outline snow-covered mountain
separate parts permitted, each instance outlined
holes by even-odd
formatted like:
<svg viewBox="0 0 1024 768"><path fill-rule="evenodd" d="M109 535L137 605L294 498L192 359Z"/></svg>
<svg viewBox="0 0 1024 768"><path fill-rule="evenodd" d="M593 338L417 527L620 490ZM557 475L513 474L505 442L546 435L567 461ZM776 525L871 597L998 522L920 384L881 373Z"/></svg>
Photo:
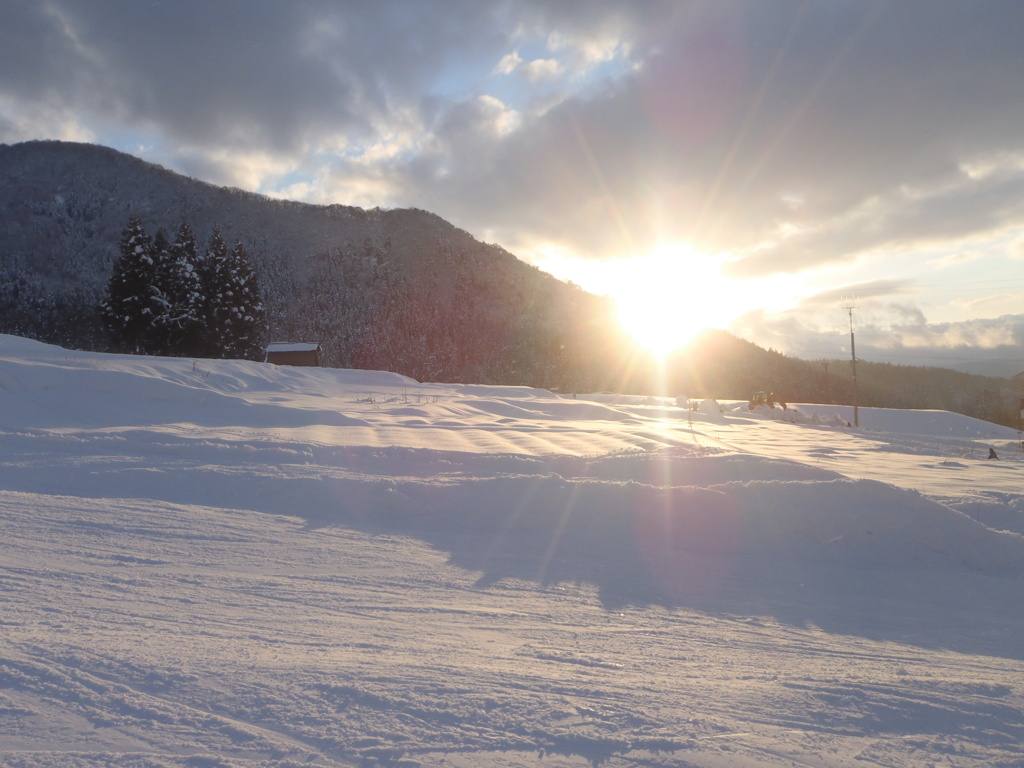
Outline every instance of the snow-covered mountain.
<svg viewBox="0 0 1024 768"><path fill-rule="evenodd" d="M60 141L36 141L0 146L0 330L78 349L115 352L99 311L119 253L119 241L131 217L138 217L147 238L163 230L172 241L182 222L189 225L202 255L217 228L226 244L242 243L256 274L268 324L265 341L314 341L321 344L325 366L396 369L421 378L495 381L567 387L601 389L618 373L619 346L625 342L610 300L587 293L523 262L499 246L482 242L436 215L419 209L365 209L343 205L316 205L276 199L201 182L106 147Z"/></svg>
<svg viewBox="0 0 1024 768"><path fill-rule="evenodd" d="M529 388L425 383L386 372L278 367L262 363L117 356L72 351L0 335L0 763L12 766L586 766L1019 766L1024 764L1024 461L1017 431L951 413L860 409L860 429L847 408L806 405L750 412L745 404L602 395L573 398Z"/></svg>

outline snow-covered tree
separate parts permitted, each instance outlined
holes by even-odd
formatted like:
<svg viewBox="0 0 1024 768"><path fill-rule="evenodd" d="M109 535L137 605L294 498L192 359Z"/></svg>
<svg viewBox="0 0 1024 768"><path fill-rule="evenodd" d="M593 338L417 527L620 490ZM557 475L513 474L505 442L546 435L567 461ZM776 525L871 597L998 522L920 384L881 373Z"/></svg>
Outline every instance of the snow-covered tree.
<svg viewBox="0 0 1024 768"><path fill-rule="evenodd" d="M196 247L195 236L188 222L182 222L173 243L167 248L155 249L154 255L157 265L154 283L158 306L154 327L154 353L170 355L199 355L203 354L204 298L200 278L200 262Z"/></svg>
<svg viewBox="0 0 1024 768"><path fill-rule="evenodd" d="M239 241L229 253L218 229L215 229L208 250L206 267L207 283L207 348L211 357L261 359L263 354L266 317L256 277L244 247Z"/></svg>
<svg viewBox="0 0 1024 768"><path fill-rule="evenodd" d="M147 235L139 218L132 216L123 231L120 246L120 254L109 282L106 297L101 305L101 313L115 347L125 351L139 354L147 352L154 323L161 306L155 290L157 268L153 240Z"/></svg>
<svg viewBox="0 0 1024 768"><path fill-rule="evenodd" d="M218 316L222 314L217 308L219 303L220 283L225 272L228 255L228 249L220 230L219 225L215 225L204 257L201 262L200 279L204 299L204 348L206 356L213 358L223 358L224 331Z"/></svg>

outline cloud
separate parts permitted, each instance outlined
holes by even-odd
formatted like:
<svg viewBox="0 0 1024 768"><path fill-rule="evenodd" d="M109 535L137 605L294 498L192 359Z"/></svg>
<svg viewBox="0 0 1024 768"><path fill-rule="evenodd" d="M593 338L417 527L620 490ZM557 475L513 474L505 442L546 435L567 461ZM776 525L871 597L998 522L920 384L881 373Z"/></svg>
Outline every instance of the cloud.
<svg viewBox="0 0 1024 768"><path fill-rule="evenodd" d="M74 111L60 105L43 102L36 103L16 102L9 97L0 96L0 137L11 143L34 140L42 136L59 140L81 142L94 142L96 138L92 130L80 122Z"/></svg>
<svg viewBox="0 0 1024 768"><path fill-rule="evenodd" d="M1012 313L1024 306L1024 295L1017 293L998 293L972 299L955 299L950 303L963 314L969 316L985 316L990 317Z"/></svg>
<svg viewBox="0 0 1024 768"><path fill-rule="evenodd" d="M916 326L911 330L899 334L889 343L888 348L908 348L927 349L944 348L950 350L990 350L1010 346L1019 346L1022 336L1022 318L1018 315L1010 315L992 319L977 319L963 322Z"/></svg>
<svg viewBox="0 0 1024 768"><path fill-rule="evenodd" d="M563 66L557 59L535 59L533 61L523 64L521 68L526 77L532 81L537 81L545 79L552 79L560 76L563 72Z"/></svg>
<svg viewBox="0 0 1024 768"><path fill-rule="evenodd" d="M502 57L492 74L507 76L519 72L530 82L555 79L563 75L565 70L562 62L555 58L536 59L529 61L524 61L517 50Z"/></svg>
<svg viewBox="0 0 1024 768"><path fill-rule="evenodd" d="M663 18L664 27L627 41L638 66L599 92L561 102L448 177L447 186L433 191L464 220L488 219L488 228L518 234L519 241L551 242L600 258L647 251L667 239L734 254L733 275L753 276L847 262L885 252L971 239L1022 224L1024 177L1016 158L1024 121L1022 82L1003 66L1019 41L1005 30L1008 17L1022 14L1010 5L956 6L950 15L922 26L919 3L905 10L888 4L874 14L860 4L833 8L789 5L760 13L754 4L723 4L731 13L696 4ZM502 203L467 193L478 183L482 166L503 187Z"/></svg>
<svg viewBox="0 0 1024 768"><path fill-rule="evenodd" d="M897 364L951 367L997 361L1015 373L1024 369L1024 357L1020 354L1024 340L1024 315L1012 314L954 322L932 323L918 307L907 303L880 300L860 303L853 315L857 359ZM776 313L756 309L738 320L729 329L758 344L801 359L849 359L851 354L849 316L840 306L814 312L805 307Z"/></svg>
<svg viewBox="0 0 1024 768"><path fill-rule="evenodd" d="M850 284L822 291L810 297L803 302L802 306L848 306L853 305L864 299L907 294L920 293L921 289L912 281L908 279L879 279L858 283Z"/></svg>
<svg viewBox="0 0 1024 768"><path fill-rule="evenodd" d="M166 144L295 154L325 135L344 133L370 142L377 126L430 90L454 47L469 57L486 52L495 36L482 29L468 35L488 14L470 4L451 4L443 14L435 3L410 3L390 9L383 5L318 2L283 4L267 0L209 3L198 0L142 4L100 0L86 4L61 0L40 3L15 1L21 28L8 37L24 36L26 30L37 36L8 53L0 86L6 92L37 100L41 94L68 103L95 122L112 121L159 132ZM458 14L465 26L450 24L450 14Z"/></svg>
<svg viewBox="0 0 1024 768"><path fill-rule="evenodd" d="M1013 239L1009 244L1007 248L1007 254L1011 259L1019 260L1024 259L1024 232Z"/></svg>
<svg viewBox="0 0 1024 768"><path fill-rule="evenodd" d="M988 254L979 249L971 249L958 251L930 261L930 265L935 268L941 269L946 267L967 264L985 258ZM1008 249L1008 255L1013 256L1012 249Z"/></svg>
<svg viewBox="0 0 1024 768"><path fill-rule="evenodd" d="M517 50L505 55L494 69L494 74L503 75L508 75L513 73L522 65L523 61Z"/></svg>
<svg viewBox="0 0 1024 768"><path fill-rule="evenodd" d="M890 251L924 250L939 245L961 244L965 250L956 261L965 262L972 239L987 239L1004 230L1024 226L1024 172L984 178L973 178L964 174L927 188L912 190L902 188L871 196L840 214L802 227L792 225L789 232L750 254L735 270L736 276L751 276L778 271L794 271L853 258L884 249Z"/></svg>

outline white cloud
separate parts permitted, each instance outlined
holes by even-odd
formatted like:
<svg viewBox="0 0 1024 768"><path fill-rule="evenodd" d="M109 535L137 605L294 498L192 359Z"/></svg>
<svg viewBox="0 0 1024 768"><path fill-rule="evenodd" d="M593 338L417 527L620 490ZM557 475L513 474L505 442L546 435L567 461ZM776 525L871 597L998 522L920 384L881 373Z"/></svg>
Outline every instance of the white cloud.
<svg viewBox="0 0 1024 768"><path fill-rule="evenodd" d="M961 265L981 260L990 255L980 249L966 249L959 250L938 258L932 259L927 263L933 268L938 269Z"/></svg>
<svg viewBox="0 0 1024 768"><path fill-rule="evenodd" d="M1016 152L1002 151L994 153L983 153L970 159L962 161L959 166L961 172L973 181L981 181L995 177L1018 174L1024 171L1024 152Z"/></svg>
<svg viewBox="0 0 1024 768"><path fill-rule="evenodd" d="M477 99L483 119L481 128L489 124L491 134L497 138L504 137L519 128L522 124L522 117L518 111L509 107L493 96L483 95Z"/></svg>
<svg viewBox="0 0 1024 768"><path fill-rule="evenodd" d="M937 326L928 326L925 332L919 331L914 340L916 346L954 348L964 347L988 350L1004 346L1019 344L1015 326L1019 318L1009 323L1007 318L998 318L993 321L977 320L961 323Z"/></svg>
<svg viewBox="0 0 1024 768"><path fill-rule="evenodd" d="M1024 232L1023 232L1012 239L1007 248L1007 254L1011 259L1018 260L1024 259Z"/></svg>
<svg viewBox="0 0 1024 768"><path fill-rule="evenodd" d="M96 142L96 134L92 128L81 121L79 116L73 109L63 106L53 105L43 101L31 103L0 94L0 143L12 143L40 139L49 139L80 142Z"/></svg>
<svg viewBox="0 0 1024 768"><path fill-rule="evenodd" d="M528 79L533 82L546 79L553 79L563 74L563 67L561 63L555 59L537 59L521 65L521 70Z"/></svg>
<svg viewBox="0 0 1024 768"><path fill-rule="evenodd" d="M573 71L579 74L585 74L594 68L617 59L628 62L631 46L630 41L624 39L625 30L612 18L604 28L584 34L571 34L561 31L552 32L548 37L548 46L550 50L565 53L570 60Z"/></svg>
<svg viewBox="0 0 1024 768"><path fill-rule="evenodd" d="M989 295L972 299L954 299L951 303L959 312L963 316L986 317L996 317L1016 312L1024 308L1024 294L999 293L995 295Z"/></svg>
<svg viewBox="0 0 1024 768"><path fill-rule="evenodd" d="M502 58L493 70L493 74L500 75L508 75L514 73L522 64L523 60L517 51L513 51Z"/></svg>

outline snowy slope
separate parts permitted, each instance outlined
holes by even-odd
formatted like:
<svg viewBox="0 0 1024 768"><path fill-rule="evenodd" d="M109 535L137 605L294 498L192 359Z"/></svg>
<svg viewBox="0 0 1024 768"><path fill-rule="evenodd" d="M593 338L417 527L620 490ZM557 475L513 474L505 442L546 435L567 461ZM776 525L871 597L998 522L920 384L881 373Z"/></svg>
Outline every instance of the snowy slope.
<svg viewBox="0 0 1024 768"><path fill-rule="evenodd" d="M949 413L860 410L860 429L847 428L852 412L833 406L750 412L745 405L600 395L571 398L528 388L422 384L391 373L288 368L245 362L147 358L79 353L0 335L0 764L14 766L517 766L1024 765L1024 463L1016 431Z"/></svg>

